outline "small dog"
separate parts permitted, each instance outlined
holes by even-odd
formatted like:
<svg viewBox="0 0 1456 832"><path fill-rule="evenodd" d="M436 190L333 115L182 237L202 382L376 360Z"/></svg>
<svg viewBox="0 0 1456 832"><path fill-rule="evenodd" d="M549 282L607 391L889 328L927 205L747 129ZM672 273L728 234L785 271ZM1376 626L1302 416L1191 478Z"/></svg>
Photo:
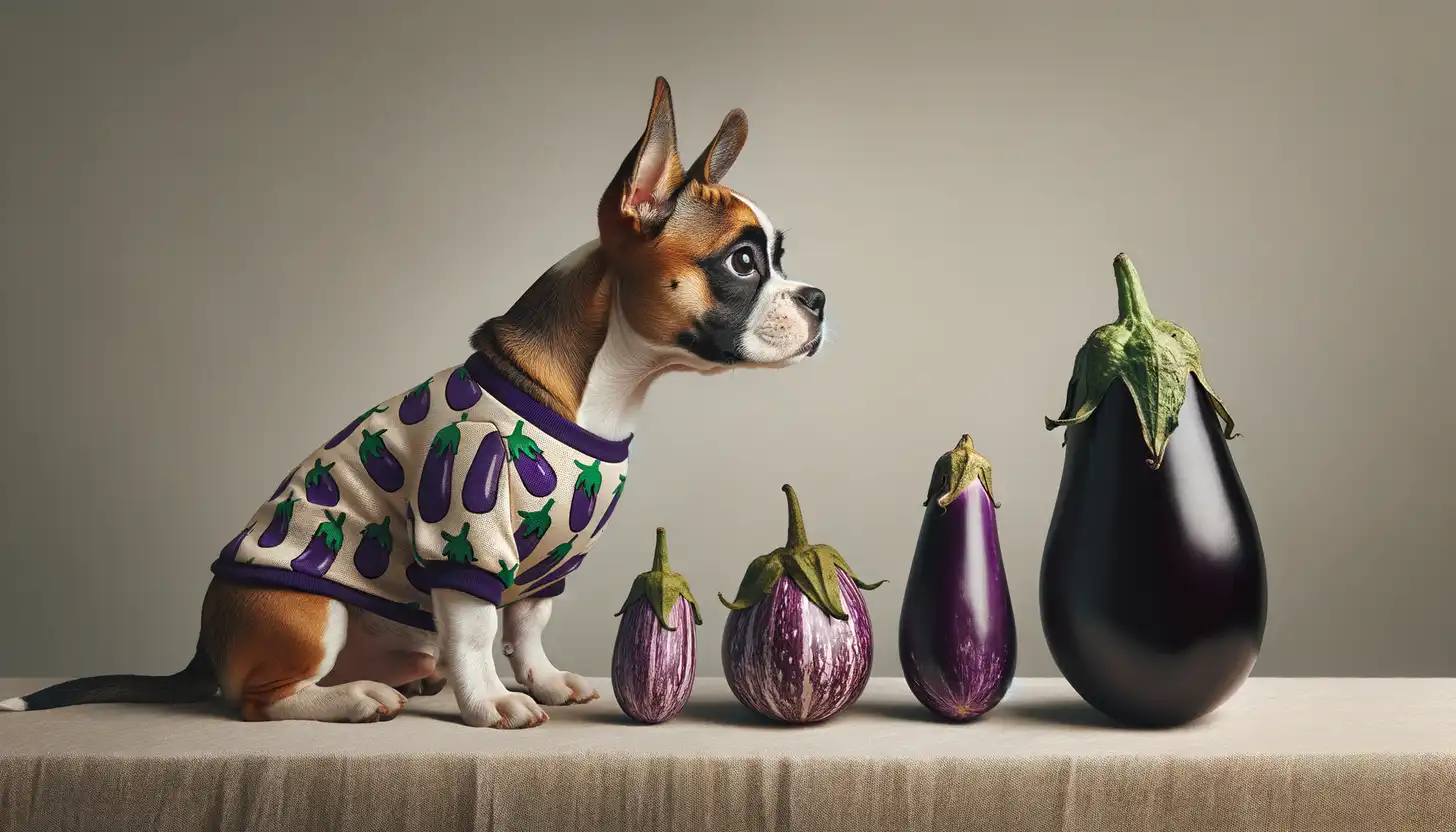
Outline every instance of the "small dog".
<svg viewBox="0 0 1456 832"><path fill-rule="evenodd" d="M187 668L171 677L107 676L72 680L1 704L0 710L34 710L97 702L187 702L222 694L248 720L376 721L397 715L409 695L430 695L450 684L469 726L532 727L548 719L542 706L586 702L599 696L586 678L555 668L542 649L542 634L557 596L610 517L624 489L631 426L652 380L675 369L712 374L731 367L785 367L815 354L823 341L824 292L784 278L784 236L754 202L719 183L747 141L747 121L741 110L730 111L709 146L685 172L680 164L669 86L658 77L646 128L599 200L597 238L548 269L508 311L475 329L468 360L365 412L295 468L213 563L214 577L204 597L197 651ZM492 660L500 608L504 612L503 649L525 694L507 690Z"/></svg>

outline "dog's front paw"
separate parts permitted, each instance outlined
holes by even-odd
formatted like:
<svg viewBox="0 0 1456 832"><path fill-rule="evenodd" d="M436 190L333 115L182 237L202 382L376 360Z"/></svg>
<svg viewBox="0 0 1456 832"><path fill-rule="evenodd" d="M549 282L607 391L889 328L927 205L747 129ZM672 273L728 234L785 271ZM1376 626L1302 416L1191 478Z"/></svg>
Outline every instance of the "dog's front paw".
<svg viewBox="0 0 1456 832"><path fill-rule="evenodd" d="M482 700L474 705L462 708L462 717L465 723L474 727L487 727L503 729L536 727L550 718L536 701L527 695L515 692L508 692L499 696Z"/></svg>
<svg viewBox="0 0 1456 832"><path fill-rule="evenodd" d="M581 704L598 699L600 695L587 679L577 674L563 671L552 671L540 674L530 670L527 675L525 686L536 702L547 705Z"/></svg>

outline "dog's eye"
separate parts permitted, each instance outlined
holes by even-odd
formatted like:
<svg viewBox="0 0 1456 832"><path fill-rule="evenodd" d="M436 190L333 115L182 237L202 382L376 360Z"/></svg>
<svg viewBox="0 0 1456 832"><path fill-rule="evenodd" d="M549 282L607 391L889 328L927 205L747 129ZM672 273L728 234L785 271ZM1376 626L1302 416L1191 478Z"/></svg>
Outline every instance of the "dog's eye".
<svg viewBox="0 0 1456 832"><path fill-rule="evenodd" d="M748 276L756 271L752 250L747 247L742 247L734 251L730 257L730 264L733 271L741 276Z"/></svg>

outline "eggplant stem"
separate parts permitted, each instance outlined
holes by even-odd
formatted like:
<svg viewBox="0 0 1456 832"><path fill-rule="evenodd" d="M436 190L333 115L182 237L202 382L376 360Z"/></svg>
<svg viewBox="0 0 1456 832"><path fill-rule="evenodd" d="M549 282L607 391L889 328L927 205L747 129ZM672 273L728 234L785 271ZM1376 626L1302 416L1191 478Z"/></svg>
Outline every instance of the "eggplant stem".
<svg viewBox="0 0 1456 832"><path fill-rule="evenodd" d="M1155 320L1141 286L1137 271L1125 253L1119 253L1114 261L1114 267L1118 292L1119 312L1119 322L1138 321L1151 321Z"/></svg>
<svg viewBox="0 0 1456 832"><path fill-rule="evenodd" d="M664 526L656 528L656 540L652 570L655 572L669 572L668 552L666 542L666 534Z"/></svg>
<svg viewBox="0 0 1456 832"><path fill-rule="evenodd" d="M801 509L797 496L791 485L785 484L782 489L787 496L789 515L789 523L786 547L791 551L797 551L807 546L808 541Z"/></svg>

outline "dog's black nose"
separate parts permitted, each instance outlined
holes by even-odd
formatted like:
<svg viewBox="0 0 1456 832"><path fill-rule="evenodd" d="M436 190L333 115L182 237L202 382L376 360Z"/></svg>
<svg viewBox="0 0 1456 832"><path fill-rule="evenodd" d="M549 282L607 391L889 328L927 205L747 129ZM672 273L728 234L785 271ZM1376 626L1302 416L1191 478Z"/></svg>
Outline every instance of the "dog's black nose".
<svg viewBox="0 0 1456 832"><path fill-rule="evenodd" d="M824 292L814 287L803 287L796 292L795 299L818 318L823 319L826 298Z"/></svg>

